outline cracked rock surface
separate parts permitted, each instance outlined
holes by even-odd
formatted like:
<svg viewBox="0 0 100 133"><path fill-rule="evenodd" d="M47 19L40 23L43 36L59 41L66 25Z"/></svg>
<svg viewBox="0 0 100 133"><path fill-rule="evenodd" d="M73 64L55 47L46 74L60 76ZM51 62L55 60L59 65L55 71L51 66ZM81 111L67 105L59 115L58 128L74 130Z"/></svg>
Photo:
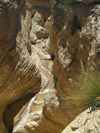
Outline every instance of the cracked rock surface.
<svg viewBox="0 0 100 133"><path fill-rule="evenodd" d="M65 6L63 0L56 0L52 5L51 0L0 0L0 133L5 133L9 132L18 133L56 133L67 132L68 129L68 133L72 132L81 133L95 132L99 131L99 110L87 115L88 114L84 113L79 117L76 118L77 122L72 122L71 126L69 125L67 129L63 129L72 121L73 121L77 115L88 107L74 101L73 99L69 100L67 97L71 96L73 89L71 85L74 81L76 75L82 72L86 74L89 71L96 70L100 70L100 0L73 0L75 3Z"/></svg>
<svg viewBox="0 0 100 133"><path fill-rule="evenodd" d="M100 131L100 110L93 111L92 113L88 113L89 111L89 109L88 109L82 113L75 118L75 120L70 123L62 132L63 133L91 133L89 132L94 133L99 133Z"/></svg>

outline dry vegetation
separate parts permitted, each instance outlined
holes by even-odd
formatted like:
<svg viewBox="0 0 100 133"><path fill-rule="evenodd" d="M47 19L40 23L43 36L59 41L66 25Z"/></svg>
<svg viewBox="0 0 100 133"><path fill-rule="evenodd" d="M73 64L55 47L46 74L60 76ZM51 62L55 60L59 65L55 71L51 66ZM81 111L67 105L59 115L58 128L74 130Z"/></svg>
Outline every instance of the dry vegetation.
<svg viewBox="0 0 100 133"><path fill-rule="evenodd" d="M75 100L81 103L84 103L82 104L83 106L87 105L88 107L92 105L93 104L94 104L96 97L99 97L100 95L100 74L96 72L89 72L88 75L84 76L86 75L78 75L76 78L76 80L73 84L73 89L74 87L73 91L72 96L69 98Z"/></svg>

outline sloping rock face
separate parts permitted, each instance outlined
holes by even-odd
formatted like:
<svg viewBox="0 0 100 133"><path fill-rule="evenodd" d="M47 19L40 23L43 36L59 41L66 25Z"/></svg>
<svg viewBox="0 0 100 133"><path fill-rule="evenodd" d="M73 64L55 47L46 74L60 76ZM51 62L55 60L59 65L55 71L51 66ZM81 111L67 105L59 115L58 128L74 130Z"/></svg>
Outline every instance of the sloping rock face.
<svg viewBox="0 0 100 133"><path fill-rule="evenodd" d="M47 16L50 16L50 13L48 12L46 17L45 15L45 19L47 19L46 24L44 19L42 18L41 14L37 13L32 5L26 2L24 4L22 0L22 6L18 3L19 4L17 8L15 13L17 14L17 20L15 20L18 24L14 25L14 29L16 29L15 36L14 36L14 32L12 33L14 37L14 43L13 45L15 46L12 50L13 54L11 54L12 59L13 58L15 57L15 64L13 74L13 78L11 74L10 76L9 74L9 83L10 85L6 91L8 96L3 100L3 98L1 98L4 102L5 99L5 105L1 100L3 110L2 115L5 109L4 117L4 121L9 132L12 132L14 124L15 125L14 130L14 132L23 132L35 129L39 124L38 124L43 116L42 115L42 110L44 103L44 99L47 94L52 87L53 85L53 76L51 72L53 63L51 60L51 55L47 52L49 48L50 42L50 37L48 31L51 31L51 17L47 18ZM27 96L28 94L33 93L35 93L33 95L39 91L41 88L41 90L36 96L35 94L36 99L34 103L33 104L34 98L33 96L32 100L32 95ZM1 130L1 132L7 132L7 131L4 125L4 129ZM31 120L30 117L31 112L35 112L32 114L33 118ZM29 106L27 102L29 98L31 101L29 102ZM19 120L24 118L25 117L24 122ZM5 4L9 5L9 1ZM10 87L11 87L12 94L11 92L10 92ZM13 114L9 116L10 112ZM31 108L30 109L32 103L33 107ZM5 90L3 90L3 93L5 93ZM7 93L11 93L9 96ZM29 115L27 117L27 111ZM18 124L21 127L17 127ZM7 58L8 63L10 62ZM6 83L3 85L7 86ZM9 104L10 104L12 105L8 106ZM6 109L7 106L9 107ZM50 8L49 5L48 8ZM10 70L7 71L10 72ZM46 90L43 89L46 88ZM21 104L21 106L18 105ZM11 5L13 4L12 2ZM42 12L43 8L41 11ZM12 35L10 38L11 39ZM13 65L13 60L12 63ZM9 66L12 67L14 66ZM41 81L40 79L41 76ZM16 111L13 110L15 109ZM25 122L27 121L28 123Z"/></svg>
<svg viewBox="0 0 100 133"><path fill-rule="evenodd" d="M17 100L23 96L24 98L27 94L31 93L35 93L39 91L40 89L40 83L41 85L40 77L37 70L29 51L30 47L29 37L28 33L30 29L31 25L31 24L30 20L32 15L35 13L34 9L35 8L31 9L30 5L26 5L24 1L15 1L13 2L9 0L9 1L0 2L0 76L0 103L0 132L2 133L6 133L7 131L2 122L2 117L3 113L7 106Z"/></svg>
<svg viewBox="0 0 100 133"><path fill-rule="evenodd" d="M100 58L100 20L100 6L99 1L93 0L94 1L86 0L74 0L73 4L65 7L64 1L58 0L54 2L54 6L49 0L36 0L31 0L25 1L21 1L15 1L14 0L15 4L11 1L0 3L3 5L0 16L2 21L0 21L1 25L0 30L1 30L0 43L1 41L0 49L1 61L0 70L1 76L0 87L1 85L0 94L1 99L0 104L1 109L0 116L0 120L1 124L0 125L1 133L6 133L7 131L6 126L10 132L17 133L52 133L61 133L66 126L81 112L85 109L78 105L72 100L68 100L67 97L71 95L72 91L71 85L74 80L75 76L81 72L86 73L91 70L95 69L99 70L100 64L99 60ZM9 117L9 112L14 112L15 107L17 107L21 102L21 105L17 111ZM3 112L4 114L4 120L6 127L4 125L2 121ZM32 95L27 95L31 93L35 93ZM12 121L13 122L9 122L11 117ZM10 8L5 8L8 6Z"/></svg>
<svg viewBox="0 0 100 133"><path fill-rule="evenodd" d="M53 70L54 75L57 75L58 80L56 88L57 92L56 96L58 97L59 104L58 109L56 108L55 110L54 106L56 106L55 101L55 99L51 106L49 106L45 103L44 110L44 114L51 120L55 122L61 126L62 129L65 125L65 123L67 124L71 122L77 115L85 109L87 108L87 107L80 105L82 104L77 103L73 100L68 100L67 96L71 95L73 90L70 86L74 81L75 78L77 74L83 73L87 73L88 71L95 70L100 70L99 67L100 65L98 61L99 57L100 33L99 27L100 23L100 4L96 1L93 3L89 2L86 5L84 1L79 2L81 3L75 3L75 2L71 5L66 7L61 3L56 3L54 7L53 13L54 13L53 21L53 25L52 32L53 30L53 35L51 39L50 51L55 55ZM48 99L51 97L49 96L44 100L49 101L48 104L50 105L50 101ZM50 109L52 111L47 111ZM57 131L59 133L60 131L61 130Z"/></svg>
<svg viewBox="0 0 100 133"><path fill-rule="evenodd" d="M62 132L63 133L88 133L92 132L95 133L99 133L100 131L100 110L97 110L91 113L87 113L89 112L89 109L85 111L76 117L75 120L70 123Z"/></svg>
<svg viewBox="0 0 100 133"><path fill-rule="evenodd" d="M64 116L67 116L64 118L64 122L67 123L72 120L83 110L84 110L81 105L79 105L72 100L71 101L67 99L67 96L70 96L72 92L72 88L70 88L70 84L72 84L77 74L80 74L81 72L86 73L91 70L99 70L100 65L98 61L99 57L100 33L99 27L100 23L100 15L99 17L100 9L100 4L98 3L92 3L84 4L84 0L80 3L75 3L75 2L71 5L66 7L60 3L56 4L54 8L54 17L53 32L53 36L50 50L51 49L56 56L55 57L53 69L54 74L57 75L58 79L57 88L56 86L57 91L57 95L59 100L60 105L59 106L59 111L63 112ZM61 120L60 114L55 118L60 117Z"/></svg>
<svg viewBox="0 0 100 133"><path fill-rule="evenodd" d="M50 124L52 127L52 130L54 130L54 124L53 121L51 124L51 121L49 122L46 119L43 113L44 99L49 92L53 98L54 97L53 93L56 94L56 92L53 88L54 86L53 81L54 83L54 77L52 73L51 74L53 62L51 61L53 53L49 53L48 55L48 51L50 46L50 37L49 33L51 30L52 19L51 17L47 18L46 22L44 22L44 20L40 14L38 13L36 13L33 17L31 21L32 21L32 26L29 34L30 38L32 55L34 63L35 63L37 68L40 70L41 80L41 84L42 90L33 97L28 104L26 108L27 108L20 118L19 123L17 120L19 116L14 119L15 122L16 120L13 130L14 133L21 132L41 132L51 132L49 129ZM57 131L59 126L60 125L56 126L55 127L56 128L55 130ZM46 121L48 122L49 124L45 125ZM47 127L44 131L44 127L46 126ZM58 101L56 106L58 106ZM56 99L57 102L57 97L55 97ZM44 89L45 87L45 91Z"/></svg>

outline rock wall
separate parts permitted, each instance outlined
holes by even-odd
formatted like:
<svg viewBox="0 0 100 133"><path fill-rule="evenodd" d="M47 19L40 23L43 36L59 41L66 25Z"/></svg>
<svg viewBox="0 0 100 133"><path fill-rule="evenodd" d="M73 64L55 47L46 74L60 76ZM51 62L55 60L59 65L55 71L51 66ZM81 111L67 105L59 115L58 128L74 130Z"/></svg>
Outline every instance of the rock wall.
<svg viewBox="0 0 100 133"><path fill-rule="evenodd" d="M87 113L89 112L89 109L86 110L82 113L77 116L74 121L73 121L61 132L64 133L87 133L91 132L98 133L100 132L100 110L95 111L91 113Z"/></svg>
<svg viewBox="0 0 100 133"><path fill-rule="evenodd" d="M68 100L67 96L71 95L73 90L70 85L74 82L76 76L81 73L86 73L93 70L99 70L99 65L100 65L98 61L99 57L100 32L99 27L100 24L99 19L100 9L100 5L97 0L93 2L89 1L87 3L84 1L78 2L80 3L73 1L75 2L71 5L66 7L62 2L58 3L55 4L53 11L53 25L52 29L53 35L51 39L50 52L54 53L55 57L53 69L53 74L57 76L58 80L56 88L57 92L55 95L55 98L58 97L59 106L56 106L56 104L55 99L52 99L52 105L51 102L51 96L46 97L45 102L44 110L44 114L49 120L53 121L57 124L59 124L62 128L67 124L71 122L78 114L87 108L79 103L76 103L76 102L72 100ZM60 130L56 132L61 132ZM57 107L56 109L54 108Z"/></svg>
<svg viewBox="0 0 100 133"><path fill-rule="evenodd" d="M7 133L6 129L3 125L2 120L2 116L4 111L7 107L10 104L14 102L20 98L24 97L28 94L31 93L35 93L39 91L41 87L41 82L39 74L33 61L29 51L30 46L29 39L28 30L29 32L31 25L30 20L31 16L35 13L33 6L32 12L30 5L26 5L25 1L14 1L9 0L9 1L0 2L0 76L0 100L1 98L0 105L0 132L3 133Z"/></svg>
<svg viewBox="0 0 100 133"><path fill-rule="evenodd" d="M99 54L100 34L99 26L100 24L99 20L100 8L100 4L95 2L91 4L91 2L87 4L84 4L85 1L80 1L82 2L76 3L74 1L73 5L66 7L60 3L55 6L54 11L54 19L53 32L54 34L51 45L51 48L56 56L56 58L54 64L53 70L55 74L58 78L58 83L56 88L57 90L57 95L60 103L59 108L63 113L65 117L63 123L68 123L68 122L73 120L79 113L80 112L85 109L80 105L76 103L72 100L68 100L66 96L70 96L72 92L72 88L69 85L73 83L76 76L81 73L86 73L91 70L99 70L99 62L97 61L99 58ZM57 117L61 120L62 116L60 116L60 112Z"/></svg>
<svg viewBox="0 0 100 133"><path fill-rule="evenodd" d="M45 104L44 106L43 113L46 118L49 122L45 125L49 125L50 121L54 122L57 128L59 124L59 132L58 129L57 131L55 126L49 128L54 132L56 129L56 132L60 133L64 126L69 123L81 112L85 109L86 109L84 105L84 109L81 104L77 103L73 100L68 100L67 96L71 95L73 90L70 85L73 83L76 76L77 75L81 73L86 73L89 71L95 70L99 70L99 62L97 61L99 58L99 48L100 40L99 31L100 33L99 27L98 29L100 23L99 20L100 7L99 3L95 3L96 1L94 3L88 2L88 4L83 4L86 2L82 1L78 3L77 2L72 5L66 7L66 6L61 3L56 3L53 10L53 25L52 29L53 35L51 36L51 40L50 51L48 52L54 53L55 57L53 69L53 74L57 76L58 80L56 88L57 92L58 93L53 93L54 96L48 95L45 100ZM38 128L40 128L41 124L40 124ZM47 131L47 129L44 130Z"/></svg>
<svg viewBox="0 0 100 133"><path fill-rule="evenodd" d="M19 133L26 133L24 132L33 133L49 133L54 132L61 133L66 126L81 112L85 109L80 104L76 104L74 100L68 100L67 96L71 96L73 89L71 86L77 74L84 73L93 70L99 70L100 62L99 64L100 48L100 28L99 30L100 22L100 4L99 0L79 0L74 0L70 5L66 5L64 1L56 0L53 4L50 0L48 1L39 0L15 1L10 0L0 2L1 7L0 12L0 36L0 58L0 71L1 75L0 86L0 95L1 99L0 104L1 109L0 112L0 127L1 133L6 133L8 128L8 132ZM19 109L10 116L8 114L15 111L15 107ZM6 126L3 125L3 120Z"/></svg>

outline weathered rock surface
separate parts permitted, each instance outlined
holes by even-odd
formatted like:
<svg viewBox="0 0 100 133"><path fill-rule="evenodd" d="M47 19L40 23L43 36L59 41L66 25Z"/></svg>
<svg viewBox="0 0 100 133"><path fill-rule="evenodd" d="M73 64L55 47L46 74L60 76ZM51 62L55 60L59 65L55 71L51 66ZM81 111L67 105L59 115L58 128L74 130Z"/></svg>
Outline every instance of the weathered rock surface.
<svg viewBox="0 0 100 133"><path fill-rule="evenodd" d="M58 80L56 88L57 92L57 95L59 103L58 111L57 112L56 110L56 115L53 116L53 119L49 114L48 117L49 118L59 123L64 127L66 122L66 124L67 124L71 122L79 113L83 111L87 107L78 104L74 102L76 101L66 99L68 95L69 97L72 93L72 89L70 85L74 80L75 76L81 72L85 73L91 70L99 70L99 62L97 61L99 58L99 48L100 40L99 29L100 21L99 23L100 17L100 4L95 2L91 4L87 4L79 3L66 7L60 3L56 4L53 13L54 13L53 24L53 29L52 27L53 35L51 41L50 49L53 54L54 52L55 58L54 62L53 71L54 75L57 75ZM44 110L44 114L48 114L48 110ZM53 113L55 111L51 105L51 109ZM47 97L46 100L48 101Z"/></svg>
<svg viewBox="0 0 100 133"><path fill-rule="evenodd" d="M51 0L27 0L30 4L34 6L34 7L38 12L42 14L42 15L45 20L50 16L51 12L51 7L50 9L52 2Z"/></svg>
<svg viewBox="0 0 100 133"><path fill-rule="evenodd" d="M54 81L52 73L49 71L52 71L52 67L53 63L51 60L51 55L47 53L50 43L50 39L49 34L46 29L47 28L41 27L44 26L43 21L44 23L42 16L38 13L36 13L32 19L32 25L29 36L30 34L31 49L33 60L36 65L36 67L40 70L41 78L41 83L42 91L41 91L31 99L32 100L28 103L26 113L22 114L21 119L15 126L13 130L14 133L21 132L30 132L28 131L36 132L36 130L40 130L42 132L44 132L44 130L41 130L41 124L42 122L42 126L46 126L44 124L45 119L43 114L42 113L43 108L44 104L44 99L49 92L53 87L53 83ZM38 119L34 119L33 121L33 117L35 117ZM49 129L47 130L46 128L46 131L49 131ZM37 117L35 116L37 113ZM42 89L47 88L44 90ZM38 127L38 129L35 128ZM17 116L16 118L18 119ZM32 119L29 118L31 117ZM47 22L46 23L47 25ZM15 120L16 122L16 119Z"/></svg>
<svg viewBox="0 0 100 133"><path fill-rule="evenodd" d="M30 18L31 20L31 16L35 13L34 8L32 9L28 7L29 6L25 4L25 1L15 1L13 2L17 3L17 6L11 1L7 1L9 2L0 2L1 9L0 12L0 76L0 103L0 131L1 133L5 133L7 132L5 127L3 127L2 118L3 113L7 106L17 100L23 96L24 98L27 94L31 93L35 93L39 91L41 86L40 77L37 70L32 58L32 57L29 52L28 49L30 46L28 33L30 29L31 25ZM16 6L16 10L15 7Z"/></svg>
<svg viewBox="0 0 100 133"><path fill-rule="evenodd" d="M85 73L89 71L90 70L98 69L99 71L99 64L97 60L98 60L99 56L99 48L100 40L99 29L100 21L99 23L100 17L99 19L100 8L100 4L94 3L89 5L87 4L76 4L66 7L66 9L61 3L57 5L55 5L54 12L54 16L53 35L52 42L50 46L52 47L50 48L56 56L54 62L53 71L55 75L57 75L58 79L57 88L56 86L57 91L57 95L60 103L59 110L61 110L69 120L67 123L73 119L83 110L84 110L80 104L81 107L78 107L74 100L71 101L67 99L67 96L70 96L72 92L72 88L70 88L70 84L74 81L75 76L81 72ZM73 109L74 106L74 111Z"/></svg>
<svg viewBox="0 0 100 133"><path fill-rule="evenodd" d="M60 133L79 113L86 108L78 107L74 100L68 100L67 97L71 95L72 91L70 85L74 80L75 77L80 71L85 73L90 70L99 69L100 65L99 59L100 59L100 17L100 6L99 1L93 0L94 1L86 0L76 0L74 4L66 7L63 3L59 1L55 2L54 9L51 1L35 0L30 0L26 1L22 0L20 1L14 1L15 5L12 1L6 2L1 2L2 8L0 8L0 47L0 88L0 99L1 97L0 106L0 125L1 133L6 133L7 131L2 121L2 117L5 109L4 120L6 125L10 132L17 133L32 133L38 133L36 132L45 133L49 133L54 132ZM7 124L11 119L7 115L8 112L14 112L15 106L19 106L18 105L25 100L15 114L10 117L14 122ZM54 84L54 74L58 81L56 85L56 89L53 88ZM27 98L26 96L31 93L35 93L35 97L32 97L34 94ZM53 17L49 15L52 13ZM8 104L10 106L7 108Z"/></svg>
<svg viewBox="0 0 100 133"><path fill-rule="evenodd" d="M89 109L85 111L76 117L75 120L70 123L62 132L63 133L91 133L89 132L94 133L99 133L100 131L100 110L97 110L91 113L86 113L89 112Z"/></svg>

